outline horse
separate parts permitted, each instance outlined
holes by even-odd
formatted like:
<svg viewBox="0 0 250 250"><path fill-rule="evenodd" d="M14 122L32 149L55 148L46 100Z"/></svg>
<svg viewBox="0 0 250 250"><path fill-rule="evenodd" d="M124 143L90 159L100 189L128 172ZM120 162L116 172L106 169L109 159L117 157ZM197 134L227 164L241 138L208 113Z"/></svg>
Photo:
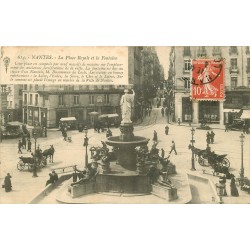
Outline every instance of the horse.
<svg viewBox="0 0 250 250"><path fill-rule="evenodd" d="M190 149L194 154L196 160L198 155L198 157L206 150L202 150L193 146L190 144L188 145L188 149Z"/></svg>
<svg viewBox="0 0 250 250"><path fill-rule="evenodd" d="M50 145L50 148L45 150L44 150L42 154L44 154L42 155L46 157L46 160L49 155L50 161L51 162L53 163L53 157L55 150L53 146L54 145Z"/></svg>

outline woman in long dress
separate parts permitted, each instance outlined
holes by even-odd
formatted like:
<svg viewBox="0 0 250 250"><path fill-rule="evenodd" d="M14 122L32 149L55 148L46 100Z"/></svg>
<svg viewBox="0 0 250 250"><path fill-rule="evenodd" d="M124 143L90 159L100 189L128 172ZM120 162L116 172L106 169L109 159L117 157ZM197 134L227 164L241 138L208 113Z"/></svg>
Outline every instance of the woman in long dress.
<svg viewBox="0 0 250 250"><path fill-rule="evenodd" d="M233 175L231 178L230 188L231 190L231 196L233 196L238 197L239 195L235 182L235 179Z"/></svg>
<svg viewBox="0 0 250 250"><path fill-rule="evenodd" d="M5 178L4 182L5 192L10 192L12 190L11 175L10 176L9 172Z"/></svg>

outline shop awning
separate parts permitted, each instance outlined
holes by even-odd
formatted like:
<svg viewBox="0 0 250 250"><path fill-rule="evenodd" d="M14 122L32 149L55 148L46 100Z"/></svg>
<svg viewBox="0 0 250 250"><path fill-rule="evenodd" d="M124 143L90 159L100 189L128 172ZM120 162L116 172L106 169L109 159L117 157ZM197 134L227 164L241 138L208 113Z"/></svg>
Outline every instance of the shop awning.
<svg viewBox="0 0 250 250"><path fill-rule="evenodd" d="M241 116L241 119L250 119L250 110L243 110L243 112Z"/></svg>
<svg viewBox="0 0 250 250"><path fill-rule="evenodd" d="M224 109L223 112L240 112L242 110L240 109Z"/></svg>

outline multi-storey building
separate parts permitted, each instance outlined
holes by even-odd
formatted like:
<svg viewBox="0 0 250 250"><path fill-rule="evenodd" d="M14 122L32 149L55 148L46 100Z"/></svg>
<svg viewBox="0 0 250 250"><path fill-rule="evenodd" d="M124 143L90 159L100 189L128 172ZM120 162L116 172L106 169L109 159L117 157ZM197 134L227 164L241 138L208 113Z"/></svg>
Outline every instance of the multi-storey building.
<svg viewBox="0 0 250 250"><path fill-rule="evenodd" d="M170 57L169 80L174 83L175 105L175 120L180 119L183 123L191 120L195 123L199 123L202 119L206 119L209 123L221 123L219 124L231 123L233 119L242 117L246 120L250 118L249 114L250 106L250 52L249 47L225 46L226 47L214 46L209 46L187 47L173 47L170 53ZM213 59L225 59L225 101L192 101L190 98L190 80L191 60L200 58Z"/></svg>
<svg viewBox="0 0 250 250"><path fill-rule="evenodd" d="M7 109L7 97L8 93L7 89L6 84L1 84L0 87L0 124L1 126L5 124L7 121L5 115L5 113Z"/></svg>
<svg viewBox="0 0 250 250"><path fill-rule="evenodd" d="M106 85L49 85L51 84L43 85L28 84L30 85L24 85L23 90L23 122L33 126L41 124L39 125L50 127L58 127L60 118L65 117L76 117L79 122L89 123L93 123L93 116L88 114L94 111L103 114L120 113L120 98L123 93L123 88L118 86Z"/></svg>
<svg viewBox="0 0 250 250"><path fill-rule="evenodd" d="M60 118L73 116L76 117L79 122L92 123L94 118L88 113L95 111L101 114L107 114L116 113L120 114L120 99L124 89L124 86L111 85L54 85L46 84L42 85L32 84L23 85L23 92L22 96L23 102L23 122L33 126L39 124L49 127L54 127L58 126ZM136 90L147 90L151 86L162 80L164 74L163 69L160 64L154 47L128 47L128 83ZM136 101L135 110L139 108ZM135 91L137 96L140 91ZM151 94L152 94L152 91L147 91ZM136 96L136 100L140 99Z"/></svg>
<svg viewBox="0 0 250 250"><path fill-rule="evenodd" d="M7 84L7 89L8 93L7 98L7 109L5 113L6 119L9 121L22 121L22 91L23 85L21 84Z"/></svg>

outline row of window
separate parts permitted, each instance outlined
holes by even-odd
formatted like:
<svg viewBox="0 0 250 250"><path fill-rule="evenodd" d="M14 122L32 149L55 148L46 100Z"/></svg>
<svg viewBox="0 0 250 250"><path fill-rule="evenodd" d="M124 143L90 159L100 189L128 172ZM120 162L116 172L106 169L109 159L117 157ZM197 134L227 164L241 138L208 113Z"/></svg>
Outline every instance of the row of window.
<svg viewBox="0 0 250 250"><path fill-rule="evenodd" d="M238 87L238 77L231 77L231 87L234 88ZM185 89L189 89L190 87L190 85L191 81L190 83L190 78L185 77L184 80L184 87ZM248 85L250 88L250 77L248 77Z"/></svg>
<svg viewBox="0 0 250 250"><path fill-rule="evenodd" d="M231 58L230 61L230 66L232 70L234 70L238 69L238 65L237 58ZM186 71L190 71L191 67L191 61L189 60L184 60L184 70ZM250 58L247 58L247 72L249 72L250 74Z"/></svg>
<svg viewBox="0 0 250 250"><path fill-rule="evenodd" d="M98 96L96 101L99 102L99 101L105 104L109 104L110 103L110 99L108 94L105 94L104 96L104 100L102 100L102 96L100 101L98 98ZM89 103L90 105L94 105L95 103L95 96L93 95L89 95ZM74 95L73 97L74 105L78 105L80 104L79 101L79 95ZM64 105L64 95L59 95L59 105Z"/></svg>
<svg viewBox="0 0 250 250"><path fill-rule="evenodd" d="M93 90L100 89L105 89L105 90L117 88L117 86L115 85L84 85L81 84L77 85L58 85L58 88L65 91L71 91L85 89ZM37 84L24 84L23 86L23 90L36 91L37 91L40 89L44 90L46 85L45 84L41 85Z"/></svg>
<svg viewBox="0 0 250 250"><path fill-rule="evenodd" d="M28 105L27 104L31 105L35 104L33 105L38 106L38 94L29 94L29 104L28 101L28 94L24 94L24 105ZM35 99L33 101L33 95Z"/></svg>
<svg viewBox="0 0 250 250"><path fill-rule="evenodd" d="M206 50L205 46L200 46L198 49L198 55L201 56L206 56ZM238 54L238 50L237 46L230 46L229 48L229 52L230 56L232 54ZM190 46L185 46L183 51L183 55L186 56L191 56L191 53ZM220 46L214 46L213 49L213 55L220 55L221 51L220 53ZM249 46L246 46L245 52L248 54L249 52L250 54L250 50Z"/></svg>

